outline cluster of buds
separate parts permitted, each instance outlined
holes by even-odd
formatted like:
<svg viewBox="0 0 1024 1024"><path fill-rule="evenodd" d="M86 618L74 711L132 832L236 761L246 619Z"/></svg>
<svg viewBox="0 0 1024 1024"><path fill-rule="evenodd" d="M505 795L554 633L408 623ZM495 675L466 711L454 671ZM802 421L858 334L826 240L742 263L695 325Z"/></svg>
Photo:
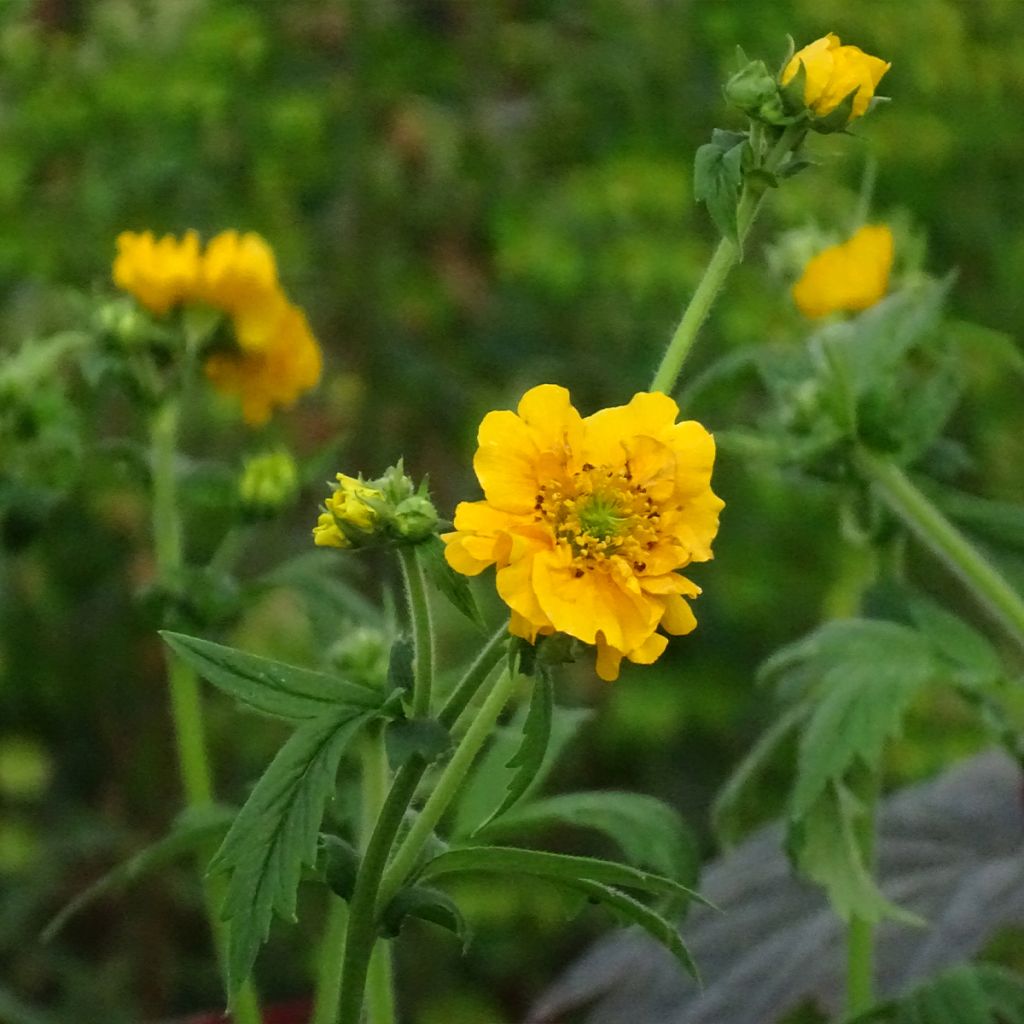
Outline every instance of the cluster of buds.
<svg viewBox="0 0 1024 1024"><path fill-rule="evenodd" d="M831 32L788 57L779 74L772 74L762 60L748 61L741 52L741 67L727 82L725 92L727 100L757 121L776 126L805 122L813 130L823 133L842 131L853 120L861 116L878 100L873 93L891 65L851 45L842 45L838 36Z"/></svg>
<svg viewBox="0 0 1024 1024"><path fill-rule="evenodd" d="M390 468L377 480L365 480L339 473L313 530L314 542L319 546L342 548L356 548L418 543L437 533L439 518L424 481L417 487L405 473L401 462Z"/></svg>
<svg viewBox="0 0 1024 1024"><path fill-rule="evenodd" d="M245 460L238 487L239 497L245 514L254 519L270 518L296 499L299 487L298 471L293 455L281 448L254 455Z"/></svg>

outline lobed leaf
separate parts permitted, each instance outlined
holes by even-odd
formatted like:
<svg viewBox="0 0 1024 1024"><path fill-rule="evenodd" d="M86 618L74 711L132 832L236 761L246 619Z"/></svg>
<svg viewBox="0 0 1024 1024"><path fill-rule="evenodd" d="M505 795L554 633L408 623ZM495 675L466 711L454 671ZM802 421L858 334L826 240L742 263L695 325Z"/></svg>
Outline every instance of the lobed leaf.
<svg viewBox="0 0 1024 1024"><path fill-rule="evenodd" d="M198 638L163 630L160 634L175 653L211 684L243 704L263 714L295 722L303 722L336 708L366 709L378 706L381 701L380 695L371 688L326 673L287 664Z"/></svg>
<svg viewBox="0 0 1024 1024"><path fill-rule="evenodd" d="M713 221L723 235L738 245L737 209L743 177L742 163L747 146L745 141L733 144L712 142L699 147L696 153L694 169L694 197L699 202L704 202Z"/></svg>
<svg viewBox="0 0 1024 1024"><path fill-rule="evenodd" d="M296 894L303 867L316 864L319 832L327 799L333 795L338 767L342 754L361 728L375 715L371 712L338 707L300 725L272 761L247 800L209 866L210 873L227 872L230 877L222 915L230 924L227 964L229 991L235 992L249 974L260 947L266 939L273 914L294 921Z"/></svg>
<svg viewBox="0 0 1024 1024"><path fill-rule="evenodd" d="M419 545L419 551L423 553L422 564L428 580L455 608L477 626L482 628L483 622L467 577L455 571L448 563L444 556L444 545L439 537L434 536Z"/></svg>

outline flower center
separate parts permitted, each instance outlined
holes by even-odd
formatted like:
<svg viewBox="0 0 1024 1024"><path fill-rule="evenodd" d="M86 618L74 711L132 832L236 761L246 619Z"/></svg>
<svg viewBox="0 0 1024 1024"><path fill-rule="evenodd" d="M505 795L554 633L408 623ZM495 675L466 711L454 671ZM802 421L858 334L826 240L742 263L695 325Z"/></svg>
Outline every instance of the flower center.
<svg viewBox="0 0 1024 1024"><path fill-rule="evenodd" d="M628 470L610 469L587 464L565 481L548 481L536 496L535 520L549 524L558 540L568 543L578 569L595 567L616 554L631 562L636 570L641 571L646 567L643 561L644 553L655 547L660 513L644 486L634 482Z"/></svg>

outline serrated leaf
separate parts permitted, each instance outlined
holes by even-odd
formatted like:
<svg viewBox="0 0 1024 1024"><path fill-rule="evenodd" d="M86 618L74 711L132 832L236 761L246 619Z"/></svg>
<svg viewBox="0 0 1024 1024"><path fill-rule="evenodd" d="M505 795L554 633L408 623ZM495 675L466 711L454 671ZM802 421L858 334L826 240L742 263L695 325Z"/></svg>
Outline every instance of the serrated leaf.
<svg viewBox="0 0 1024 1024"><path fill-rule="evenodd" d="M524 714L520 713L509 725L497 729L490 745L482 756L457 801L453 837L457 839L469 837L501 801L508 789L515 771L507 766L521 742ZM553 711L550 740L544 760L524 796L528 796L542 787L558 759L582 726L594 713L589 709L556 707Z"/></svg>
<svg viewBox="0 0 1024 1024"><path fill-rule="evenodd" d="M810 683L812 708L800 739L797 776L791 798L791 814L795 819L804 815L832 781L838 781L858 760L870 766L879 763L886 740L898 733L907 709L923 687L940 673L928 644L917 631L894 623L863 619L831 621L791 648L798 656L786 662L776 655L774 669L799 674L803 685Z"/></svg>
<svg viewBox="0 0 1024 1024"><path fill-rule="evenodd" d="M293 722L303 722L336 708L368 709L381 704L381 695L368 687L325 673L272 660L198 638L165 631L160 634L175 653L211 684L243 704L263 714Z"/></svg>
<svg viewBox="0 0 1024 1024"><path fill-rule="evenodd" d="M649 869L689 885L696 881L699 863L695 840L676 811L664 802L646 795L611 791L599 792L590 791L557 795L520 804L476 831L478 835L491 839L545 828L555 824L565 824L602 832L618 845L626 859L635 866Z"/></svg>
<svg viewBox="0 0 1024 1024"><path fill-rule="evenodd" d="M297 890L303 867L316 863L317 841L327 799L333 794L340 758L357 733L375 715L346 708L333 710L300 725L276 755L250 795L209 866L210 873L226 872L230 875L222 916L230 924L227 961L229 990L234 993L249 974L260 947L266 939L273 914L294 921Z"/></svg>
<svg viewBox="0 0 1024 1024"><path fill-rule="evenodd" d="M422 564L427 577L432 584L455 608L477 626L482 628L483 622L470 587L468 578L451 568L444 556L444 543L435 536L419 544L418 549L422 554Z"/></svg>
<svg viewBox="0 0 1024 1024"><path fill-rule="evenodd" d="M742 833L742 810L755 781L782 746L810 714L811 708L807 701L795 705L783 713L759 738L734 771L716 797L711 810L712 824L716 834L724 844L733 844Z"/></svg>
<svg viewBox="0 0 1024 1024"><path fill-rule="evenodd" d="M640 927L673 955L685 970L699 983L700 979L698 969L677 928L658 913L629 895L611 887L586 879L565 883L583 893L593 900L609 908L622 918Z"/></svg>
<svg viewBox="0 0 1024 1024"><path fill-rule="evenodd" d="M945 610L934 602L916 595L910 600L909 610L917 627L939 655L958 668L967 670L978 684L985 685L997 682L1005 676L1001 658L993 645L980 633L957 616Z"/></svg>
<svg viewBox="0 0 1024 1024"><path fill-rule="evenodd" d="M746 142L724 149L714 143L708 143L698 148L695 159L694 176L694 196L697 201L705 203L715 224L723 235L738 245L737 209L743 177L742 163Z"/></svg>
<svg viewBox="0 0 1024 1024"><path fill-rule="evenodd" d="M691 889L667 877L619 863L596 858L565 855L511 847L487 846L468 846L448 850L425 864L419 873L422 880L454 874L480 873L522 874L554 880L588 881L651 893L657 895L696 901L706 904L706 900Z"/></svg>
<svg viewBox="0 0 1024 1024"><path fill-rule="evenodd" d="M130 884L186 855L200 850L221 839L229 828L236 813L235 809L219 805L186 809L177 819L168 835L146 847L102 876L76 896L55 915L42 931L41 938L44 942L52 940L72 917L109 892Z"/></svg>
<svg viewBox="0 0 1024 1024"><path fill-rule="evenodd" d="M551 737L554 703L554 688L549 672L541 670L533 678L533 687L529 708L524 722L520 745L504 767L513 770L503 799L478 828L482 829L510 809L533 785L546 757Z"/></svg>
<svg viewBox="0 0 1024 1024"><path fill-rule="evenodd" d="M385 910L382 919L383 933L389 937L397 937L407 917L413 917L430 922L451 932L458 937L465 951L469 944L470 933L463 916L457 905L446 893L428 886L416 885L404 888L398 892Z"/></svg>
<svg viewBox="0 0 1024 1024"><path fill-rule="evenodd" d="M894 905L883 896L864 861L857 836L858 820L867 812L844 786L832 783L800 820L791 823L789 842L790 852L802 873L826 889L833 909L843 920L849 921L854 915L871 923L887 918L910 923L922 923L918 918Z"/></svg>

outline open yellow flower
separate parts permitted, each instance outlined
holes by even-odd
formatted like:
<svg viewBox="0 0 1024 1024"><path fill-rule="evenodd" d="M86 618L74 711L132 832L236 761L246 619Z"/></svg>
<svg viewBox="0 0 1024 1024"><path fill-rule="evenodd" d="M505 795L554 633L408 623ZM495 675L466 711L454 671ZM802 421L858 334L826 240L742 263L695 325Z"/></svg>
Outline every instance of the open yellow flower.
<svg viewBox="0 0 1024 1024"><path fill-rule="evenodd" d="M455 514L455 532L444 535L446 560L458 572L473 576L496 563L498 592L511 609L510 632L533 642L537 636L560 631L597 647L597 673L605 680L617 679L622 658L648 665L662 654L668 642L658 629L674 635L689 633L697 623L686 599L699 595L699 588L676 571L691 563L709 560L723 502L709 488L716 447L710 434L696 421L676 422L679 407L663 393L639 393L627 405L606 409L582 419L562 386L541 385L525 393L517 411L491 411L480 425L474 467L486 497L481 501L460 503Z"/></svg>
<svg viewBox="0 0 1024 1024"><path fill-rule="evenodd" d="M199 238L195 231L188 231L180 240L168 234L157 241L151 231L139 233L125 231L116 238L117 251L112 270L113 280L117 286L135 296L139 302L156 315L164 315L173 307L191 299L195 294L200 272Z"/></svg>
<svg viewBox="0 0 1024 1024"><path fill-rule="evenodd" d="M885 225L863 226L846 242L826 249L810 260L792 290L794 301L802 313L809 318L821 317L837 311L858 311L871 307L887 294L894 252L892 231Z"/></svg>
<svg viewBox="0 0 1024 1024"><path fill-rule="evenodd" d="M302 393L315 386L319 379L322 367L321 351L303 312L295 306L286 305L284 313L275 324L273 333L262 349L250 352L242 347L235 351L217 352L208 357L204 365L205 374L215 389L222 393L239 399L244 420L251 426L260 426L268 420L274 407L290 407Z"/></svg>
<svg viewBox="0 0 1024 1024"><path fill-rule="evenodd" d="M864 114L882 77L892 65L851 45L843 46L839 37L832 32L797 51L784 70L781 81L785 87L796 75L802 64L805 73L804 102L821 118L837 108L854 91L850 120Z"/></svg>

